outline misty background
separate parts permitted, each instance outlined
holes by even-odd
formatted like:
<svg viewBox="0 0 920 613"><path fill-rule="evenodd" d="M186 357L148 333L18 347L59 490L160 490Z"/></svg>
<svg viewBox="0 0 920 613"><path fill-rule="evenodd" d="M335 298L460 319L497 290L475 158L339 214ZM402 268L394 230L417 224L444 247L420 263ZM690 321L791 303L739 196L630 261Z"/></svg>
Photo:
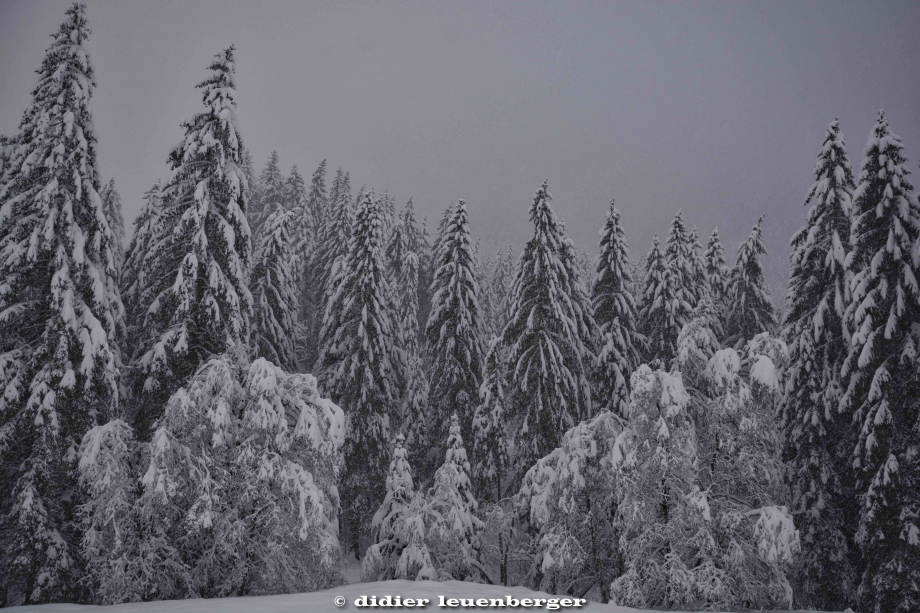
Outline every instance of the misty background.
<svg viewBox="0 0 920 613"><path fill-rule="evenodd" d="M763 212L768 281L778 303L784 296L790 237L805 222L804 200L827 125L839 115L855 171L878 109L885 108L893 131L902 137L914 171L920 151L920 3L778 2L294 2L87 0L92 35L88 44L98 80L92 107L103 179L115 177L128 226L139 211L142 193L159 178L168 179L167 153L182 137L180 122L202 108L197 83L204 79L213 54L236 43L239 126L258 174L271 150L278 150L284 174L294 165L308 178L321 160L350 171L355 191L363 184L394 195L399 208L410 196L432 232L445 206L462 197L468 201L472 236L480 238L483 256L510 243L520 248L533 231L526 212L541 181L547 177L556 208L578 248L593 255L610 198L616 198L634 259L646 255L655 232L665 237L676 210L705 237L718 225L729 258ZM30 96L44 52L70 1L0 0L0 133L14 133Z"/></svg>

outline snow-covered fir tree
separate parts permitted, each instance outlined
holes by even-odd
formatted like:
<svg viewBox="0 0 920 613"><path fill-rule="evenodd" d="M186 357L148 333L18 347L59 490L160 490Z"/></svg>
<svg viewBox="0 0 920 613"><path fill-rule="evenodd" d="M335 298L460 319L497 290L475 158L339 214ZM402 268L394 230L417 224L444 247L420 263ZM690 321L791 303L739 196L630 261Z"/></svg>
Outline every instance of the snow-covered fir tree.
<svg viewBox="0 0 920 613"><path fill-rule="evenodd" d="M99 194L102 201L104 213L112 235L112 246L115 258L116 269L120 276L125 256L125 230L121 197L115 186L114 177L102 188Z"/></svg>
<svg viewBox="0 0 920 613"><path fill-rule="evenodd" d="M437 580L437 573L426 544L426 521L427 509L423 495L414 489L407 449L404 445L405 438L398 433L386 482L386 495L372 522L374 544L369 547L362 562L362 575L365 582L399 579L408 580Z"/></svg>
<svg viewBox="0 0 920 613"><path fill-rule="evenodd" d="M467 440L472 440L473 413L478 403L479 389L482 379L483 353L478 295L478 282L475 276L475 262L470 241L466 203L461 200L450 208L451 214L438 239L437 266L431 288L432 304L426 328L430 358L432 363L429 381L430 441L433 454L442 455L451 414L458 414L462 430Z"/></svg>
<svg viewBox="0 0 920 613"><path fill-rule="evenodd" d="M148 257L157 267L151 274L151 301L144 323L146 337L143 343L144 353L137 362L136 393L145 397L138 427L145 434L158 417L166 398L187 381L209 356L222 354L230 348L248 340L253 300L247 286L250 263L251 241L246 215L246 179L240 166L242 144L236 121L234 46L220 52L209 67L211 76L199 84L205 109L182 124L186 136L169 154L173 177L163 191L163 218L169 237L156 243Z"/></svg>
<svg viewBox="0 0 920 613"><path fill-rule="evenodd" d="M247 216L252 236L258 238L262 226L273 213L280 208L286 208L287 203L286 199L285 180L279 165L279 157L276 151L272 151L259 178L257 191L247 211Z"/></svg>
<svg viewBox="0 0 920 613"><path fill-rule="evenodd" d="M628 247L620 220L620 215L612 199L605 224L600 233L599 253L595 263L596 273L592 294L594 314L600 339L596 365L594 400L598 408L612 410L622 415L629 401L628 381L631 373L638 365L642 340L636 332L637 321L635 300L629 288L632 282L628 269L629 260Z"/></svg>
<svg viewBox="0 0 920 613"><path fill-rule="evenodd" d="M103 603L158 599L298 592L322 589L340 582L336 475L341 465L340 451L344 438L344 414L335 404L318 396L313 376L290 374L261 358L248 365L238 350L211 360L170 399L150 443L134 445L130 429L119 420L88 431L79 449L81 485L93 494L80 513L84 535L82 547L97 599Z"/></svg>
<svg viewBox="0 0 920 613"><path fill-rule="evenodd" d="M500 337L495 336L491 339L485 359L483 378L479 393L479 403L474 414L472 427L474 436L473 449L475 484L479 499L497 501L502 498L502 476L509 467L508 445L505 404L505 366L503 358L503 347Z"/></svg>
<svg viewBox="0 0 920 613"><path fill-rule="evenodd" d="M767 255L762 236L762 215L753 228L747 240L739 246L736 262L731 271L727 291L726 337L729 344L742 345L759 333L773 330L777 324L777 312L765 282L765 276L760 257Z"/></svg>
<svg viewBox="0 0 920 613"><path fill-rule="evenodd" d="M254 355L265 358L286 370L292 371L296 368L295 339L295 317L297 304L293 249L290 230L295 218L295 213L279 207L263 223L254 254L250 283L253 300L253 315L250 342Z"/></svg>
<svg viewBox="0 0 920 613"><path fill-rule="evenodd" d="M920 608L920 424L917 400L920 396L920 372L917 367L920 313L920 290L916 279L920 276L920 206L908 178L910 173L900 139L890 131L887 118L881 111L867 143L853 200L851 246L846 262L852 275L850 286L851 301L843 316L852 338L842 370L847 386L842 402L859 432L854 458L860 496L859 528L856 537L863 554L864 569L858 590L859 609L876 613L907 612Z"/></svg>
<svg viewBox="0 0 920 613"><path fill-rule="evenodd" d="M652 248L646 258L644 285L641 296L641 305L639 309L639 320L641 329L647 340L646 355L648 360L658 359L665 363L669 362L675 355L677 338L683 324L681 314L689 312L687 303L683 298L683 293L674 287L674 280L665 255L661 250L658 236L654 235Z"/></svg>
<svg viewBox="0 0 920 613"><path fill-rule="evenodd" d="M17 133L6 147L6 165L0 190L0 386L0 479L6 493L0 506L0 604L11 605L80 599L79 566L72 520L75 506L79 501L71 459L84 431L118 412L116 330L121 325L122 307L118 294L114 240L98 192L97 144L90 105L95 83L93 64L85 46L89 33L85 4L75 3L66 11L66 19L55 32L38 71L38 81Z"/></svg>
<svg viewBox="0 0 920 613"><path fill-rule="evenodd" d="M709 237L704 255L706 281L713 304L721 318L726 310L726 303L728 291L729 272L725 260L724 249L720 241L718 228L715 228Z"/></svg>
<svg viewBox="0 0 920 613"><path fill-rule="evenodd" d="M676 328L672 333L674 339L682 326L690 320L692 312L702 292L702 288L697 287L696 266L691 235L683 221L682 211L678 211L672 222L667 239L665 251L665 258L669 271L670 285L673 296L671 310Z"/></svg>
<svg viewBox="0 0 920 613"><path fill-rule="evenodd" d="M345 448L346 471L342 480L344 525L343 530L347 545L358 555L363 549L362 544L369 535L371 517L384 498L384 472L388 455L389 419L393 412L396 399L390 359L393 334L384 293L386 289L383 224L380 200L366 193L357 214L347 256L339 265L342 273L332 279L337 282L330 296L320 336L320 359L322 389L345 408L348 421Z"/></svg>
<svg viewBox="0 0 920 613"><path fill-rule="evenodd" d="M307 198L307 207L313 219L324 219L327 214L329 207L329 201L325 181L327 167L327 163L324 158L312 175L310 189Z"/></svg>
<svg viewBox="0 0 920 613"><path fill-rule="evenodd" d="M601 411L597 416L582 422L564 434L560 446L538 461L525 475L520 491L514 498L516 511L526 531L532 537L532 560L524 582L536 589L558 594L572 594L603 602L609 602L611 581L623 573L623 560L620 550L620 520L615 513L620 499L618 487L618 458L622 448L623 420L612 411Z"/></svg>
<svg viewBox="0 0 920 613"><path fill-rule="evenodd" d="M694 292L694 309L698 306L700 301L710 293L709 285L707 280L705 254L701 243L698 228L693 225L688 238L691 247L692 263L691 287Z"/></svg>
<svg viewBox="0 0 920 613"><path fill-rule="evenodd" d="M436 566L440 580L454 580L481 581L482 572L478 557L478 536L484 526L475 513L479 505L474 495L470 478L470 465L462 438L460 421L457 414L451 415L444 463L436 471L428 505L434 517L428 531L428 547Z"/></svg>
<svg viewBox="0 0 920 613"><path fill-rule="evenodd" d="M503 333L503 342L509 350L509 381L507 391L509 416L517 419L518 431L515 435L515 461L519 474L513 479L518 483L526 469L557 446L562 432L592 414L592 403L589 377L594 358L593 339L596 332L590 301L579 279L572 254L571 244L550 206L551 198L545 181L536 194L530 209L530 218L534 226L534 237L525 245L514 284L510 320Z"/></svg>
<svg viewBox="0 0 920 613"><path fill-rule="evenodd" d="M809 207L807 224L793 236L783 336L790 352L784 403L785 458L789 466L796 523L802 539L796 599L799 606L828 610L842 610L854 602L856 557L849 544L855 519L852 515L855 494L850 476L851 453L855 442L849 416L841 413L841 367L849 346L842 319L848 298L848 274L844 261L849 250L850 216L855 180L837 118L829 126L815 166L814 181L804 201Z"/></svg>
<svg viewBox="0 0 920 613"><path fill-rule="evenodd" d="M319 337L327 304L336 284L330 281L333 273L341 269L341 264L347 256L352 226L352 207L350 183L348 174L339 169L335 175L329 195L326 213L316 219L316 242L306 266L305 278L307 282L303 300L309 303L304 306L306 334L305 346L301 360L305 367L313 366L320 354Z"/></svg>
<svg viewBox="0 0 920 613"><path fill-rule="evenodd" d="M162 220L163 207L161 182L158 180L143 196L143 202L139 215L135 220L133 233L125 258L120 277L120 291L125 310L126 333L123 351L123 358L126 363L132 363L136 357L135 353L143 336L144 318L151 301L151 273L155 271L155 262L148 259L156 242L165 239Z"/></svg>

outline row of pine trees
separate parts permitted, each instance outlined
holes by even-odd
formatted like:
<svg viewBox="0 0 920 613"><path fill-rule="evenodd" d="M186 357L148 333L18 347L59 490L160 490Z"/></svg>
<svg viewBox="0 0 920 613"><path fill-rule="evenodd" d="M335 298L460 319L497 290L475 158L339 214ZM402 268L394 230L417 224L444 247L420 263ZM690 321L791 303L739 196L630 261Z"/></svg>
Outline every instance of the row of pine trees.
<svg viewBox="0 0 920 613"><path fill-rule="evenodd" d="M510 247L486 258L470 235L467 203L461 200L447 208L432 238L416 218L411 200L398 213L394 198L365 186L353 193L350 174L338 169L328 186L325 160L307 183L295 167L285 176L274 152L258 177L237 128L233 46L217 55L200 87L204 109L182 124L184 138L167 156L171 177L147 191L127 249L119 193L99 176L90 104L95 75L84 44L89 34L84 6L76 3L52 40L18 132L0 143L0 480L10 493L0 504L4 604L84 599L78 516L87 496L74 465L86 432L119 417L145 441L161 428L169 401L217 356L244 352L291 372L315 372L321 393L345 409L344 469L338 480L341 546L358 555L380 541L379 508L393 497L386 466L414 467L418 484L443 485L444 464L468 441L471 460L456 460L478 500L498 503L519 491L529 470L560 447L567 432L604 413L629 421L635 375L645 363L656 372L679 371L687 338L703 321L714 346L743 349L765 332L782 336L790 351L777 418L792 515L802 538L794 582L800 605L837 610L858 601L866 611L910 611L920 607L920 423L917 345L920 340L920 211L901 144L880 113L856 176L849 164L838 122L832 123L818 157L807 225L794 236L786 311L782 323L765 284L761 217L729 268L716 230L704 245L678 212L663 245L656 235L644 264L632 264L618 211L611 200L593 267L576 249L554 211L546 182L538 189L528 212L535 232L518 256Z"/></svg>

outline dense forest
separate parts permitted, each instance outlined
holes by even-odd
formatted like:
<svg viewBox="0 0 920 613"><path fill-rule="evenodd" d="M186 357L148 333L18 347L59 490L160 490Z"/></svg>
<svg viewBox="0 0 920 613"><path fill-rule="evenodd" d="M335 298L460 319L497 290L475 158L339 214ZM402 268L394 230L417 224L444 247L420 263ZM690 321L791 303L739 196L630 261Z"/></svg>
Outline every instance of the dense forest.
<svg viewBox="0 0 920 613"><path fill-rule="evenodd" d="M888 613L920 611L920 208L903 146L880 111L856 171L847 157L840 122L834 119L819 145L805 226L793 236L787 295L781 312L764 284L762 216L734 254L725 252L716 228L706 237L679 212L641 262L631 261L619 211L611 197L593 261L568 238L545 181L525 207L534 232L523 248L484 253L470 233L467 203L454 202L430 233L412 206L321 162L308 180L294 165L287 174L275 152L257 172L237 123L234 46L217 53L199 85L202 107L182 124L183 140L168 153L168 176L144 193L142 210L127 232L115 179L99 175L91 105L94 80L85 7L77 2L55 34L17 133L0 139L0 484L9 493L0 500L0 603L118 602L303 592L342 584L345 558L360 557L365 581L443 579L513 585L642 608L702 610L807 608Z"/></svg>

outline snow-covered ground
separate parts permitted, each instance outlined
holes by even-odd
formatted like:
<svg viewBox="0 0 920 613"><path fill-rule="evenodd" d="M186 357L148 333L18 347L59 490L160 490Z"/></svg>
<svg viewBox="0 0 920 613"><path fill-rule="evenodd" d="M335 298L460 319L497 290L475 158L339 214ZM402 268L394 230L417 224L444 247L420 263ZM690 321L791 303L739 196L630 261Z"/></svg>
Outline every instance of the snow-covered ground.
<svg viewBox="0 0 920 613"><path fill-rule="evenodd" d="M374 583L358 583L316 592L302 594L218 599L202 599L125 604L105 607L89 605L59 604L8 608L9 613L88 613L101 610L107 613L326 613L369 610L388 611L446 611L452 609L439 606L439 597L461 599L504 599L507 595L514 599L561 598L519 587L507 587L476 584L455 581L443 582L386 581ZM424 607L393 607L372 609L355 605L356 598L374 595L379 599L386 595L417 599L427 598L430 602ZM561 608L555 610L602 613L643 613L635 609L589 602L579 607ZM475 607L467 609L452 606L453 610L491 610L507 612L514 611L547 611L546 607L518 607L497 608ZM335 599L339 596L346 598L344 606L336 606Z"/></svg>

